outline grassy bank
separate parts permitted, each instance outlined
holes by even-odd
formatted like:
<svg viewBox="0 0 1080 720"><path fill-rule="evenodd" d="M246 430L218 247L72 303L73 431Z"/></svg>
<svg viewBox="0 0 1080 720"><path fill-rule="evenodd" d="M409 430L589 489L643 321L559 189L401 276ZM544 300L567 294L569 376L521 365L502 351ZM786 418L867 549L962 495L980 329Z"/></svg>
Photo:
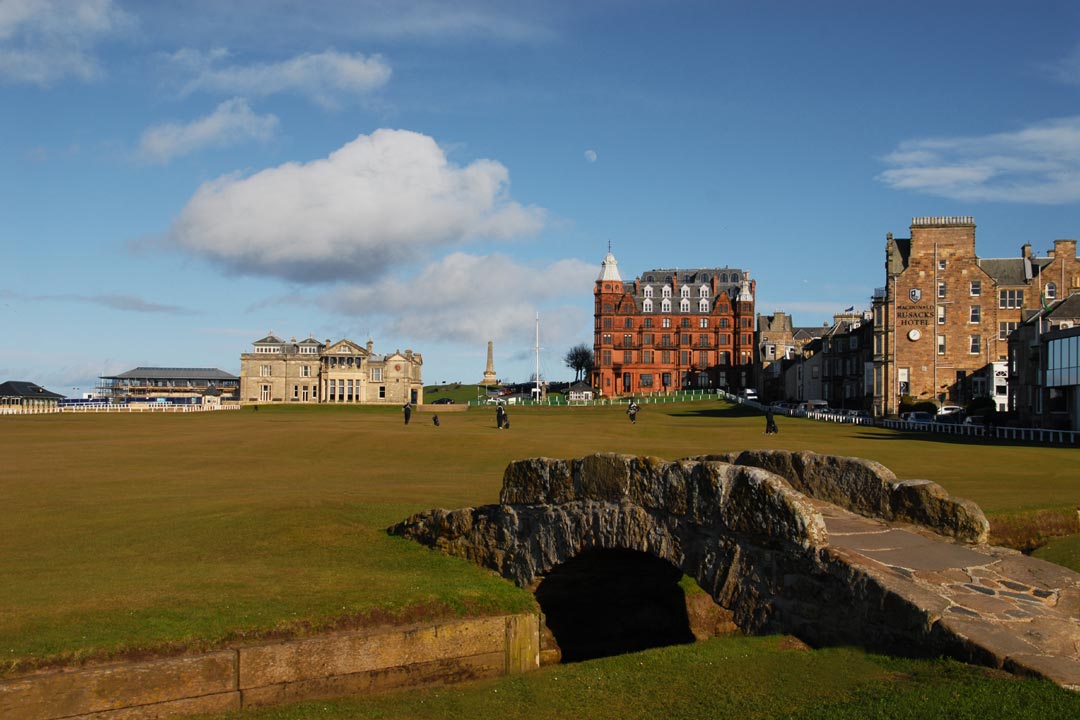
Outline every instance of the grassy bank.
<svg viewBox="0 0 1080 720"><path fill-rule="evenodd" d="M898 719L1005 720L1077 717L1080 712L1080 696L1049 683L1018 680L1003 673L945 661L891 659L843 648L809 651L783 637L753 638L732 637L567 665L546 667L535 673L461 686L328 702L322 701L265 710L247 711L226 716L232 720L332 720L380 719L557 720L580 717L592 720L713 719L766 720L774 718L800 718L830 720Z"/></svg>
<svg viewBox="0 0 1080 720"><path fill-rule="evenodd" d="M767 447L867 457L883 463L903 478L927 478L977 502L996 518L1038 510L1066 510L1075 507L1075 450L962 443L926 435L780 418L781 434L764 437L762 416L710 400L682 405L645 406L633 426L619 408L510 408L513 430L496 431L493 411L479 409L444 415L439 429L420 411L405 428L399 408L271 407L256 411L166 415L61 415L3 418L0 455L9 461L0 482L6 524L0 539L0 649L8 671L47 662L176 648L209 648L237 638L297 635L325 628L411 620L443 615L514 611L533 606L531 596L485 571L385 534L386 527L414 512L432 507L460 507L496 502L506 463L530 456L575 457L603 450L674 458L699 453Z"/></svg>

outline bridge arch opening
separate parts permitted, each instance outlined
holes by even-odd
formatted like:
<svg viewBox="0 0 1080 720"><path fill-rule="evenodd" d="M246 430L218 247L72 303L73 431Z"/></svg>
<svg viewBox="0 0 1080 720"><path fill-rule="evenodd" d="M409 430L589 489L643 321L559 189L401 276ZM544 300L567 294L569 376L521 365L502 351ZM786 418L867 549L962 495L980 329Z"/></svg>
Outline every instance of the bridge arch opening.
<svg viewBox="0 0 1080 720"><path fill-rule="evenodd" d="M684 573L669 562L641 552L610 549L597 549L587 551L553 568L538 586L535 595L545 616L546 622L561 650L563 662L573 662L643 650L649 648L694 642L683 590L679 583Z"/></svg>

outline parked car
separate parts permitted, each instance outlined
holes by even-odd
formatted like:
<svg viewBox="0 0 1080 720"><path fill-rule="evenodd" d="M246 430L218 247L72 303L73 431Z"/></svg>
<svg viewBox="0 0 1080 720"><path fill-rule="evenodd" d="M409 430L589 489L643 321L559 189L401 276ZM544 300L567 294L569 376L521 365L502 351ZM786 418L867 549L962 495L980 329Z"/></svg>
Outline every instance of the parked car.
<svg viewBox="0 0 1080 720"><path fill-rule="evenodd" d="M959 406L953 405L944 405L939 408L937 414L940 416L954 414L960 414L963 412L963 408Z"/></svg>
<svg viewBox="0 0 1080 720"><path fill-rule="evenodd" d="M758 401L758 394L756 390L748 388L740 391L739 396L748 400Z"/></svg>
<svg viewBox="0 0 1080 720"><path fill-rule="evenodd" d="M921 411L914 411L906 413L906 417L901 417L909 422L919 424L932 424L935 420L935 416L929 412Z"/></svg>
<svg viewBox="0 0 1080 720"><path fill-rule="evenodd" d="M963 424L972 425L976 425L981 426L985 425L985 420L984 416L978 415L968 416L964 421Z"/></svg>
<svg viewBox="0 0 1080 720"><path fill-rule="evenodd" d="M448 405L455 404L455 400L451 398L445 397L444 398L440 398L432 402L432 404L439 405Z"/></svg>

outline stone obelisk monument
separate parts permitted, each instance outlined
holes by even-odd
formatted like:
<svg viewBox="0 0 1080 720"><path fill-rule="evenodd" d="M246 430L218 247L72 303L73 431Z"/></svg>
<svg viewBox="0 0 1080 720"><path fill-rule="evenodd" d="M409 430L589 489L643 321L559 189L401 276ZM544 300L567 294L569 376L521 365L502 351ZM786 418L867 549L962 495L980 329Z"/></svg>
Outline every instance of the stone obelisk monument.
<svg viewBox="0 0 1080 720"><path fill-rule="evenodd" d="M487 365L483 375L483 379L480 384L484 386L492 386L497 384L497 378L493 364L493 343L489 339L487 350Z"/></svg>

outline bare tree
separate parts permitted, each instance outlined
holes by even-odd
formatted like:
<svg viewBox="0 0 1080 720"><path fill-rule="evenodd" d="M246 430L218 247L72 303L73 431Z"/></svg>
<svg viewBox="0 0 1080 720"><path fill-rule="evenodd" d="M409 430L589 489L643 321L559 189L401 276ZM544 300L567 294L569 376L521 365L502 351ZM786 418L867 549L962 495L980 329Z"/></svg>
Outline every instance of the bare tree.
<svg viewBox="0 0 1080 720"><path fill-rule="evenodd" d="M564 357L564 361L566 365L575 371L575 381L580 380L588 376L593 367L594 357L592 348L583 343L578 345L571 347Z"/></svg>

